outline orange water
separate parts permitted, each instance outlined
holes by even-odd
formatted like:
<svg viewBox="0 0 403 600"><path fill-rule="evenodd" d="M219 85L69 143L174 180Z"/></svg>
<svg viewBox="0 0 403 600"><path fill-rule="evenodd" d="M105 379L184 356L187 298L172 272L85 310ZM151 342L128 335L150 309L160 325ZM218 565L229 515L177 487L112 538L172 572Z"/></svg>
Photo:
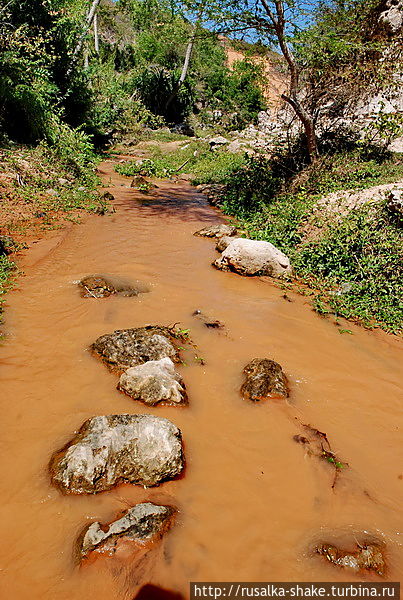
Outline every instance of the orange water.
<svg viewBox="0 0 403 600"><path fill-rule="evenodd" d="M7 296L5 332L9 335L0 350L1 378L1 525L0 598L6 600L77 600L132 599L141 585L149 582L187 597L189 581L314 581L363 579L336 568L310 552L316 541L346 542L372 535L386 543L389 568L386 580L399 580L403 573L402 523L401 346L395 339L347 325L354 335L340 334L335 325L313 313L304 298L291 295L292 302L284 301L282 290L265 281L217 271L210 265L216 255L212 241L192 236L194 231L221 218L186 182L166 182L146 197L128 187L128 179L114 174L112 162L105 162L100 169L115 198L116 214L102 217L94 216L56 236L36 244L21 263L26 272L17 289ZM184 477L150 490L128 485L91 497L64 496L50 485L47 467L51 454L65 444L86 419L96 414L149 413L169 418L182 429L187 465ZM205 365L192 360L180 368L189 392L190 407L146 407L116 390L117 378L86 351L91 341L115 329L178 322L190 331ZM86 523L95 520L110 521L124 508L146 499L176 506L179 512L176 523L163 542L133 553L125 544L113 558L101 558L80 569L74 561L74 542ZM239 397L243 368L254 356L278 360L290 380L290 400L248 404ZM93 273L113 274L130 281L139 280L152 290L135 298L81 299L74 281ZM299 432L297 418L326 432L334 451L350 465L332 491L332 468L304 451L291 437ZM225 323L225 331L210 330L191 314L197 309Z"/></svg>

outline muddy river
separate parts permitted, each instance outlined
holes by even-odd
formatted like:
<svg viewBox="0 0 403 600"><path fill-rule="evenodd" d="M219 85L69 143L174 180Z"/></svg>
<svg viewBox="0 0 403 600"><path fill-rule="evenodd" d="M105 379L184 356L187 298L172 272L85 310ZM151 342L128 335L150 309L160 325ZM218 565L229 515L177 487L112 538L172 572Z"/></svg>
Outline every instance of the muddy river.
<svg viewBox="0 0 403 600"><path fill-rule="evenodd" d="M222 219L186 181L162 183L147 196L129 188L130 180L114 173L111 160L100 165L104 181L116 198L114 215L87 217L84 222L35 244L20 264L26 273L7 297L5 332L8 338L0 349L1 382L0 491L1 541L0 600L131 600L146 582L172 592L171 598L187 598L189 581L329 581L380 580L376 576L348 573L312 554L312 547L319 541L349 542L367 537L385 542L388 565L386 580L399 581L403 574L402 432L401 347L396 339L348 325L354 334L341 334L332 322L313 313L304 297L289 294L291 302L284 300L282 290L266 281L217 271L210 265L216 255L212 241L191 235L198 229ZM182 430L186 460L185 476L152 489L127 485L93 496L64 496L51 485L47 468L51 454L64 445L87 418L100 414L149 413L169 418ZM100 335L122 328L175 323L189 330L205 365L191 357L180 369L189 394L189 407L147 407L116 391L117 378L89 353L88 346ZM145 499L174 506L179 510L176 522L161 544L147 546L134 557L124 545L114 557L102 557L80 568L74 560L74 542L85 525L94 520L109 522L121 511ZM278 361L290 380L290 400L247 404L239 395L243 368L254 356ZM148 285L150 292L134 298L115 296L101 300L80 298L75 282L92 272L110 274ZM332 490L333 466L308 455L293 439L300 422L308 423L326 433L334 451L347 465ZM197 309L225 323L225 330L211 330L191 314Z"/></svg>

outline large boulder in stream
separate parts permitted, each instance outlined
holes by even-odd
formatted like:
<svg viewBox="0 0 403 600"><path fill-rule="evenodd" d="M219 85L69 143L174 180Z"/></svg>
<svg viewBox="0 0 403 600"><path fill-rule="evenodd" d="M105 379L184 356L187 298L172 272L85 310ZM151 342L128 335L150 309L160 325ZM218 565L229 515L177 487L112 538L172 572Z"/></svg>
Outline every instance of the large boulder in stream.
<svg viewBox="0 0 403 600"><path fill-rule="evenodd" d="M161 402L167 403L175 405L182 404L187 404L187 395L184 383L180 375L176 370L174 364L170 358L166 357L159 360L153 361L149 361L141 365L129 368L121 375L118 388L133 398L152 406Z"/></svg>
<svg viewBox="0 0 403 600"><path fill-rule="evenodd" d="M169 506L158 505L148 502L136 505L128 510L118 519L106 525L95 522L91 523L82 533L78 542L78 550L81 559L85 558L94 551L99 553L113 555L116 551L120 539L124 539L144 544L144 542L156 541L167 531L172 522L175 513L175 509Z"/></svg>
<svg viewBox="0 0 403 600"><path fill-rule="evenodd" d="M290 276L292 273L289 258L269 242L252 240L241 238L236 238L230 242L222 253L220 257L212 263L218 269L226 271L234 271L242 275L249 276L265 275L275 277Z"/></svg>
<svg viewBox="0 0 403 600"><path fill-rule="evenodd" d="M83 278L78 284L81 296L87 298L104 298L116 294L129 297L132 297L148 291L143 285L132 285L113 277L101 275L90 275Z"/></svg>
<svg viewBox="0 0 403 600"><path fill-rule="evenodd" d="M224 236L228 236L231 237L237 235L237 231L236 227L226 224L218 224L203 228L199 230L194 233L195 236L214 238L220 238Z"/></svg>
<svg viewBox="0 0 403 600"><path fill-rule="evenodd" d="M104 362L107 366L113 370L124 371L131 367L150 361L155 361L164 358L169 358L175 362L179 362L179 356L177 348L173 344L174 338L172 330L167 327L153 326L146 326L144 327L121 330L117 330L110 334L105 334L100 337L90 346L90 350Z"/></svg>
<svg viewBox="0 0 403 600"><path fill-rule="evenodd" d="M244 399L256 402L262 400L280 398L285 398L289 396L288 384L287 379L282 370L281 366L276 362L272 360L255 358L245 367L243 372L246 376L245 381L241 387L241 394Z"/></svg>
<svg viewBox="0 0 403 600"><path fill-rule="evenodd" d="M65 493L82 494L91 494L109 490L121 483L130 483L150 487L175 477L181 472L184 466L181 432L175 425L165 418L142 414L137 415L121 414L122 415L99 416L87 420L72 440L51 458L50 469L52 482Z"/></svg>

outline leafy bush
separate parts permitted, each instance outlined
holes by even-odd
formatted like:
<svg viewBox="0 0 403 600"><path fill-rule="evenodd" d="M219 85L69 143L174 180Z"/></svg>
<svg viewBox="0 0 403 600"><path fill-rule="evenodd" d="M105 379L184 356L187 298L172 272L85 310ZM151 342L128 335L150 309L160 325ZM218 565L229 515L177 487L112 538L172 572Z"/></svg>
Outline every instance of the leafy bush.
<svg viewBox="0 0 403 600"><path fill-rule="evenodd" d="M69 126L54 117L53 121L52 132L49 141L53 152L67 170L72 172L75 176L84 178L93 176L96 164L96 157L94 153L94 148L89 136L79 129L73 130ZM46 149L46 144L42 144L42 148Z"/></svg>
<svg viewBox="0 0 403 600"><path fill-rule="evenodd" d="M10 284L10 278L12 271L16 268L14 263L6 256L0 256L0 312L1 314L3 300L2 296L4 295L8 288Z"/></svg>
<svg viewBox="0 0 403 600"><path fill-rule="evenodd" d="M391 220L385 205L381 204L378 210L367 206L351 211L342 221L330 224L324 236L302 246L294 253L293 262L297 271L301 276L310 277L323 289L322 298L326 300L335 313L348 318L360 319L366 326L381 324L388 330L396 332L403 327L403 305L401 297L401 283L403 275L402 260L403 237L401 228Z"/></svg>
<svg viewBox="0 0 403 600"><path fill-rule="evenodd" d="M120 174L127 176L141 175L146 176L153 176L159 178L168 177L174 173L174 169L169 167L165 167L150 159L145 159L137 162L131 161L115 165L115 171Z"/></svg>
<svg viewBox="0 0 403 600"><path fill-rule="evenodd" d="M178 123L184 121L190 112L193 104L193 91L188 79L177 89L179 77L178 71L170 71L162 67L157 66L146 68L134 75L131 86L136 96L145 106L149 110L154 114L162 116L167 122L174 123ZM167 107L168 101L172 99Z"/></svg>
<svg viewBox="0 0 403 600"><path fill-rule="evenodd" d="M5 134L19 141L35 142L47 136L51 128L50 124L52 115L52 102L54 102L55 86L50 83L44 37L38 36L33 40L28 36L26 27L21 27L15 30L7 30L2 28L0 39L0 71L2 75L0 79L0 126Z"/></svg>
<svg viewBox="0 0 403 600"><path fill-rule="evenodd" d="M223 208L228 213L237 217L241 226L251 238L269 241L289 255L300 280L319 291L315 298L315 307L320 312L333 312L346 318L358 320L367 326L380 326L389 331L396 332L402 328L403 316L401 298L402 261L401 250L403 246L401 225L389 215L383 202L377 208L366 206L352 211L346 215L326 222L326 227L318 239L304 242L304 225L309 218L313 207L319 198L328 193L344 189L363 189L397 180L403 176L403 165L398 158L379 156L375 159L367 157L367 152L357 150L326 157L296 175L292 173L286 177L285 163L278 157L269 160L262 157L247 157L240 168L227 177Z"/></svg>
<svg viewBox="0 0 403 600"><path fill-rule="evenodd" d="M259 112L267 107L262 90L262 74L260 66L246 59L241 61L236 61L231 70L223 64L217 69L213 70L206 75L205 91L208 107L214 109L220 109L226 113L234 113L234 117L228 125L229 129L238 129L243 127L247 124L255 121Z"/></svg>

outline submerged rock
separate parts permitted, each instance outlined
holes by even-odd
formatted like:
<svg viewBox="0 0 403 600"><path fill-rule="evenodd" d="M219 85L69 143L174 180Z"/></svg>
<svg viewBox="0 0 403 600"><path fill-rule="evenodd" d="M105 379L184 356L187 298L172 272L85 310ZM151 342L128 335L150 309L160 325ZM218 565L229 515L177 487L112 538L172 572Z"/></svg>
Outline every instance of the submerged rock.
<svg viewBox="0 0 403 600"><path fill-rule="evenodd" d="M187 404L187 395L184 383L179 373L175 370L175 366L171 359L166 357L159 360L153 360L137 366L130 368L121 375L118 388L136 400L139 400L149 405L154 405L162 401L172 404Z"/></svg>
<svg viewBox="0 0 403 600"><path fill-rule="evenodd" d="M178 363L179 357L178 351L172 343L173 339L172 332L168 327L150 326L137 328L121 330L117 330L110 334L106 334L98 338L90 347L91 351L101 359L109 368L122 371L126 370L131 367L150 361L155 361L167 357Z"/></svg>
<svg viewBox="0 0 403 600"><path fill-rule="evenodd" d="M269 242L252 240L241 238L237 238L232 241L228 245L220 257L212 264L217 268L223 270L231 270L243 275L265 275L275 277L279 277L292 274L289 258Z"/></svg>
<svg viewBox="0 0 403 600"><path fill-rule="evenodd" d="M362 570L372 571L379 575L384 576L386 569L386 565L381 545L377 544L371 544L357 545L357 550L353 551L348 551L342 550L331 544L326 543L319 546L315 549L316 553L324 557L330 562L338 567L349 568L356 572Z"/></svg>
<svg viewBox="0 0 403 600"><path fill-rule="evenodd" d="M209 226L201 229L195 232L194 235L197 236L215 238L220 238L223 236L229 236L229 237L237 235L237 231L236 227L226 224L219 224L217 225Z"/></svg>
<svg viewBox="0 0 403 600"><path fill-rule="evenodd" d="M348 464L340 459L333 451L326 433L308 424L300 423L302 428L303 434L297 434L293 436L293 440L305 448L306 455L310 456L314 456L325 462L329 467L333 469L333 477L332 488L334 489L342 470L348 468Z"/></svg>
<svg viewBox="0 0 403 600"><path fill-rule="evenodd" d="M177 476L184 467L181 431L167 419L146 414L134 415L124 414L120 415L98 416L87 420L72 440L52 457L50 465L52 483L66 493L81 494L91 494L109 490L122 482L147 486L153 486Z"/></svg>
<svg viewBox="0 0 403 600"><path fill-rule="evenodd" d="M135 287L120 281L114 278L102 275L88 275L79 282L80 293L83 298L103 298L108 297L114 294L117 294L129 297L137 296L140 293L146 291L144 287Z"/></svg>
<svg viewBox="0 0 403 600"><path fill-rule="evenodd" d="M246 376L246 380L241 387L241 394L245 400L258 401L273 398L285 398L289 396L288 383L280 365L274 361L269 359L261 359L255 358L243 369Z"/></svg>
<svg viewBox="0 0 403 600"><path fill-rule="evenodd" d="M224 324L218 320L210 318L202 313L200 310L195 310L192 314L192 316L198 317L200 321L202 321L205 326L210 329L222 329L224 328Z"/></svg>
<svg viewBox="0 0 403 600"><path fill-rule="evenodd" d="M113 202L115 199L114 195L111 192L107 191L103 193L101 197L101 200L107 202Z"/></svg>
<svg viewBox="0 0 403 600"><path fill-rule="evenodd" d="M143 542L153 540L162 537L171 524L175 509L168 506L157 505L148 502L136 505L124 513L122 517L105 526L98 522L94 522L87 527L81 535L78 544L79 553L81 558L85 558L93 551L111 554L115 553L120 538L125 538L130 540Z"/></svg>

